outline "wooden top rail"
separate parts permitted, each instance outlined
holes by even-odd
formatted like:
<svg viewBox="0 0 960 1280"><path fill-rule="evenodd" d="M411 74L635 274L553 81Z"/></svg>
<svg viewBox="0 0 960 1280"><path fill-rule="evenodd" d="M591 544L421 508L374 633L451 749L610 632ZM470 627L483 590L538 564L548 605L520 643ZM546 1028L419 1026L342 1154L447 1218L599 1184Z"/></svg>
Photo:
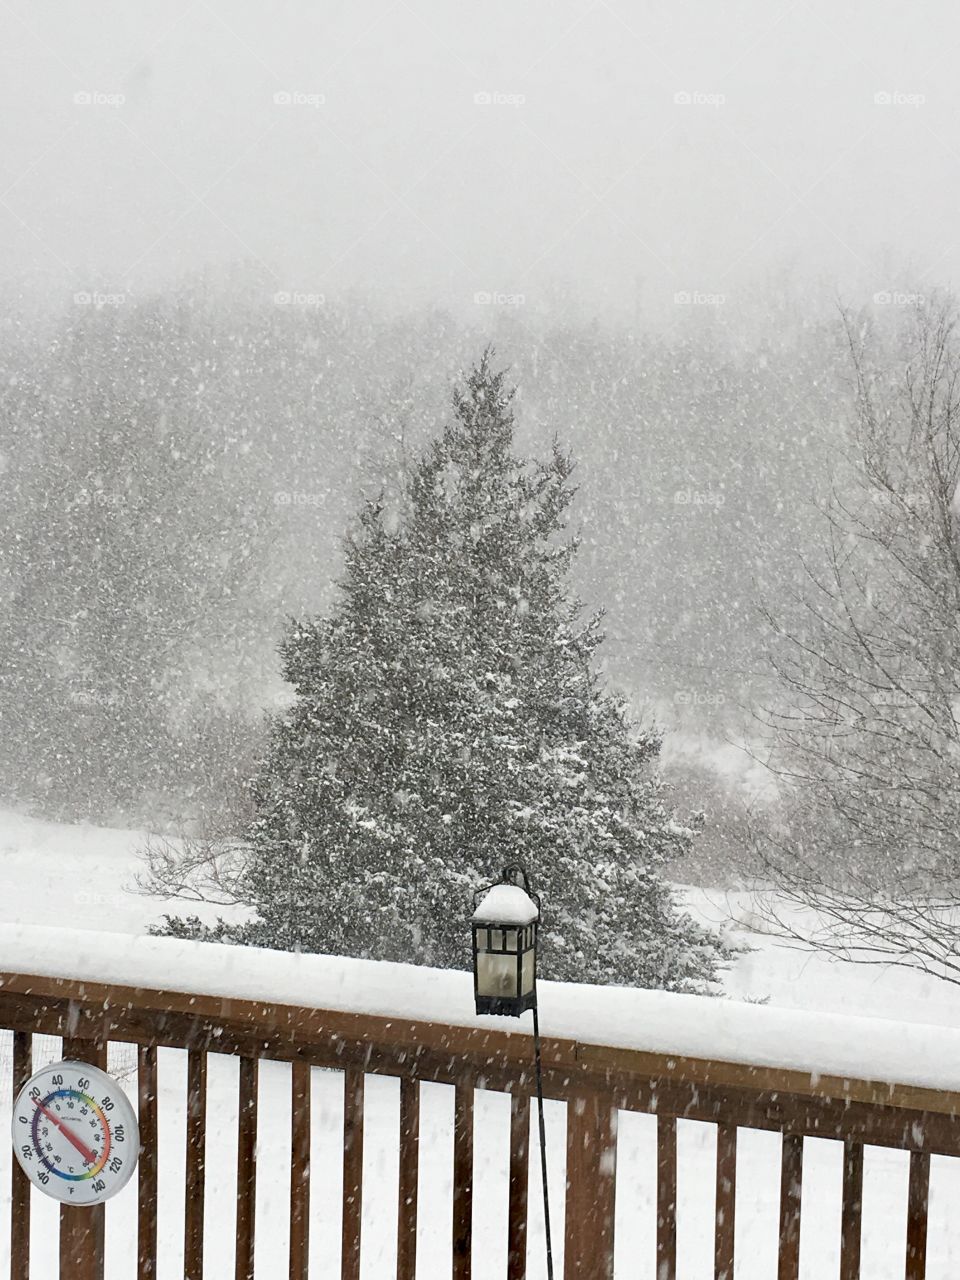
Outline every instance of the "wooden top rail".
<svg viewBox="0 0 960 1280"><path fill-rule="evenodd" d="M13 1030L117 1040L284 1060L337 1069L352 1069L528 1095L533 1081L532 1043L528 1034L212 996L0 972L0 1025ZM824 1076L786 1069L666 1055L550 1037L543 1040L544 1088L548 1096L565 1101L589 1093L602 1093L622 1109L891 1146L929 1153L960 1154L960 1094L875 1081Z"/></svg>

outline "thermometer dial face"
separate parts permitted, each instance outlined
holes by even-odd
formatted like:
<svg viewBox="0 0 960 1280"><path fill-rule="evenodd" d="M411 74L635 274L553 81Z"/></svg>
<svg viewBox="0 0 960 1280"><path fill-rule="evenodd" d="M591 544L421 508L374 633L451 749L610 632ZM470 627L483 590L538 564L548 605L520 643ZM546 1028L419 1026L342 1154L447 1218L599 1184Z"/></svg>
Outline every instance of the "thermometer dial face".
<svg viewBox="0 0 960 1280"><path fill-rule="evenodd" d="M89 1205L100 1203L117 1193L132 1175L140 1149L136 1114L119 1084L96 1066L74 1061L64 1061L41 1069L23 1086L14 1106L12 1132L15 1155L26 1175L46 1194L67 1204Z"/></svg>

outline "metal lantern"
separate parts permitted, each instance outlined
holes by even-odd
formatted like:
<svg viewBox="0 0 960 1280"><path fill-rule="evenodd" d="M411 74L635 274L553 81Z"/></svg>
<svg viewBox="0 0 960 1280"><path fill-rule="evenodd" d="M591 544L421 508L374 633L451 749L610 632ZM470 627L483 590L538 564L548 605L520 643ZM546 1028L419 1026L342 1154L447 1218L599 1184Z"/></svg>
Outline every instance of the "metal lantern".
<svg viewBox="0 0 960 1280"><path fill-rule="evenodd" d="M554 1279L544 1112L542 1056L536 986L536 954L538 929L541 913L541 897L531 892L526 871L517 864L504 867L500 881L475 892L472 922L475 1004L477 1014L493 1014L519 1017L526 1009L532 1009L535 1074L537 1095L547 1272L548 1280Z"/></svg>
<svg viewBox="0 0 960 1280"><path fill-rule="evenodd" d="M477 1013L519 1017L527 1009L536 1009L536 954L540 898L531 892L525 871L517 866L507 866L503 871L500 881L476 892L474 896L475 908L472 919L475 1000Z"/></svg>

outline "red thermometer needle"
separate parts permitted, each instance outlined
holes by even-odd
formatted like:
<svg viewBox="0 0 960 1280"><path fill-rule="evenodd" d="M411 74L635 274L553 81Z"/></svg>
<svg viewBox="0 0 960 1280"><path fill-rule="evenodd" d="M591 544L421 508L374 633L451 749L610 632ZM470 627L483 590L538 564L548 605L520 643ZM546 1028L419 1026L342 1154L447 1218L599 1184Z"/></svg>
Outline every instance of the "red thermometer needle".
<svg viewBox="0 0 960 1280"><path fill-rule="evenodd" d="M41 1112L60 1130L78 1151L86 1163L95 1164L98 1156L54 1113L37 1100L35 1100L36 1107Z"/></svg>

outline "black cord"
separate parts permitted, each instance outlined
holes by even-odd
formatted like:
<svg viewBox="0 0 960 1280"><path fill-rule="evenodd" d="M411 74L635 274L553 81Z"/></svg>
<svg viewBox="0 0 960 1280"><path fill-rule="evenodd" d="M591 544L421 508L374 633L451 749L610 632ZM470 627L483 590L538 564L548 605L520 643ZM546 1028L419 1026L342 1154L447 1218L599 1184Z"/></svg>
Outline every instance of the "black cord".
<svg viewBox="0 0 960 1280"><path fill-rule="evenodd" d="M547 1273L548 1280L554 1280L550 1214L548 1190L547 1160L546 1156L545 1133L540 1032L537 1005L533 1004L533 1016L539 1131L546 1245Z"/></svg>

